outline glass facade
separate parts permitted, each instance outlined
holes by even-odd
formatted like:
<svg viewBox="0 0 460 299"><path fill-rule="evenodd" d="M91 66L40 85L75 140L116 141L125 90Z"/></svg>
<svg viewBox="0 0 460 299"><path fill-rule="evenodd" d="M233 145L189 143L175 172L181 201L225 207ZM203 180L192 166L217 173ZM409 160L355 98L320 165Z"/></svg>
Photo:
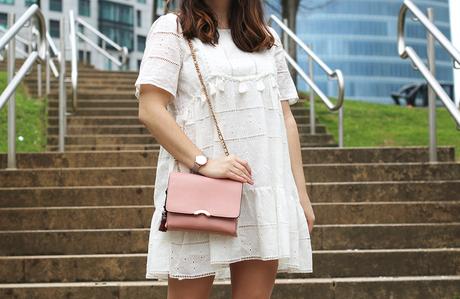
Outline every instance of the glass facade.
<svg viewBox="0 0 460 299"><path fill-rule="evenodd" d="M14 0L0 0L0 4L6 4L13 5L14 4Z"/></svg>
<svg viewBox="0 0 460 299"><path fill-rule="evenodd" d="M35 0L25 0L24 4L26 5L24 6L32 6L30 5L35 4L39 1Z"/></svg>
<svg viewBox="0 0 460 299"><path fill-rule="evenodd" d="M60 37L60 21L58 20L49 20L49 32L51 37L58 38Z"/></svg>
<svg viewBox="0 0 460 299"><path fill-rule="evenodd" d="M142 17L141 12L140 10L136 10L136 17L137 27L142 27Z"/></svg>
<svg viewBox="0 0 460 299"><path fill-rule="evenodd" d="M117 43L128 48L130 51L133 50L134 38L134 14L132 6L103 0L99 0L99 30L104 34Z"/></svg>
<svg viewBox="0 0 460 299"><path fill-rule="evenodd" d="M137 35L137 51L143 53L145 49L146 42L146 38L145 36Z"/></svg>
<svg viewBox="0 0 460 299"><path fill-rule="evenodd" d="M50 11L56 11L61 12L62 10L62 0L49 0L49 7Z"/></svg>
<svg viewBox="0 0 460 299"><path fill-rule="evenodd" d="M389 103L393 103L390 94L396 91L404 84L424 81L420 73L412 68L409 60L400 58L397 51L397 18L402 0L311 0L307 7L302 7L299 11L297 18L297 33L307 45L311 45L316 54L321 58L333 69L341 69L344 74L346 85L346 97L362 100ZM413 0L425 13L428 6L433 8L436 26L450 39L449 12L448 0ZM412 46L422 58L426 60L426 32L423 26L411 19L409 13L406 19L406 35L407 45ZM452 61L440 45L436 43L437 77L440 81L451 83L453 74L452 69ZM315 79L320 87L330 95L337 95L336 86L334 81L329 82L321 69L315 65ZM298 49L297 54L297 60L303 69L308 70L307 56L302 50ZM305 83L299 76L298 81L300 89L308 90Z"/></svg>
<svg viewBox="0 0 460 299"><path fill-rule="evenodd" d="M83 16L90 17L90 0L79 0L78 3L78 12L80 16Z"/></svg>
<svg viewBox="0 0 460 299"><path fill-rule="evenodd" d="M8 28L7 27L8 21L8 15L5 13L0 13L0 27L4 29Z"/></svg>

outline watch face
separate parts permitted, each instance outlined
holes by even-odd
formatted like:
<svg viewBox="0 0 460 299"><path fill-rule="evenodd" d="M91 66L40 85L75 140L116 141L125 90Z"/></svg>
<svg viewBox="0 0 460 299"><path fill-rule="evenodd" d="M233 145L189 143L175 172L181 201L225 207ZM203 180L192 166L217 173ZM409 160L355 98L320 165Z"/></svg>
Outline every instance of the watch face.
<svg viewBox="0 0 460 299"><path fill-rule="evenodd" d="M196 162L201 165L205 164L207 160L207 158L206 157L202 155L198 155L196 158Z"/></svg>

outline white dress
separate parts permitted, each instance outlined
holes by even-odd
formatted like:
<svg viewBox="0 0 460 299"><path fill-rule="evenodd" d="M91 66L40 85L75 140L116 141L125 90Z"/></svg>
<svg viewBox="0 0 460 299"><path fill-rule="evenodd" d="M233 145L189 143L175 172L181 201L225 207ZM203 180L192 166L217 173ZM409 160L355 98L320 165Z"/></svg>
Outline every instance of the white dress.
<svg viewBox="0 0 460 299"><path fill-rule="evenodd" d="M269 27L276 38L276 46L260 53L247 53L237 48L232 39L230 29L219 29L220 38L217 46L203 44L198 38L192 40L203 77L206 84L221 131L229 152L247 160L252 170L254 185L244 183L240 217L238 221L238 237L191 231L159 231L168 177L172 170L189 172L188 168L180 162L178 170L171 155L160 145L153 202L156 208L151 221L146 270L146 278L164 280L169 276L183 279L215 275L215 280L230 279L229 263L250 259L279 259L278 272L297 273L313 273L311 242L307 224L291 169L288 144L280 100L288 100L291 105L298 101L298 94L287 67L279 37L274 29ZM148 35L138 77L135 83L135 94L138 100L140 84L153 84L171 93L174 98L167 108L190 139L210 158L225 155L205 97L201 92L199 81L187 43L180 33L181 28L176 26L177 16L172 12L158 18L152 25Z"/></svg>

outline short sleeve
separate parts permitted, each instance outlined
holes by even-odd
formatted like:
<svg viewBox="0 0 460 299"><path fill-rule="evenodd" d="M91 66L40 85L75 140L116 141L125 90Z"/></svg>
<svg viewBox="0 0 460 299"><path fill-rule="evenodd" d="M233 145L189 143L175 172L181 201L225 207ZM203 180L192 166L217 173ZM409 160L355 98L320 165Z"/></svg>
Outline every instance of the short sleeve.
<svg viewBox="0 0 460 299"><path fill-rule="evenodd" d="M165 90L175 97L177 92L179 78L179 74L182 63L183 55L181 45L182 34L178 33L177 14L169 13L158 17L151 26L146 39L146 45L140 65L139 73L135 85L135 96L139 101L140 93L140 88L141 84L152 84Z"/></svg>
<svg viewBox="0 0 460 299"><path fill-rule="evenodd" d="M299 99L297 90L291 75L289 71L286 58L284 54L284 48L280 38L276 31L269 25L270 30L275 38L274 52L275 60L277 71L277 80L279 91L279 101L288 100L290 106L298 102Z"/></svg>

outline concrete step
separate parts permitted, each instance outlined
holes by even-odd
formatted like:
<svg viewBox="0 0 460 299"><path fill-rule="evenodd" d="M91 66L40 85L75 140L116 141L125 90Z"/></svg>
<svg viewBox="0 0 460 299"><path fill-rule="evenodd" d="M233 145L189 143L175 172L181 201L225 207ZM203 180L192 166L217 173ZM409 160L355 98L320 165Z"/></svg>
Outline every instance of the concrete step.
<svg viewBox="0 0 460 299"><path fill-rule="evenodd" d="M96 99L91 100L82 100L78 101L78 105L82 108L117 108L115 109L124 108L134 108L138 109L139 104L135 99L123 100L124 99L119 100L115 99L114 100L110 99ZM48 107L53 108L58 108L58 101L54 99L48 101ZM72 102L68 101L67 105L69 108Z"/></svg>
<svg viewBox="0 0 460 299"><path fill-rule="evenodd" d="M75 115L82 116L134 116L138 118L139 112L139 107L132 107L108 108L110 107L104 108L86 108L80 107ZM48 115L56 117L58 116L58 108L48 108ZM74 118L74 115L70 116Z"/></svg>
<svg viewBox="0 0 460 299"><path fill-rule="evenodd" d="M84 135L97 134L118 134L122 135L131 134L151 134L146 127L142 125L99 125L97 126L67 126L67 133L70 135L76 135L80 134ZM49 126L47 131L49 135L57 135L59 131L59 126ZM298 129L300 133L304 133L309 134L310 130L310 126L306 125L299 125ZM326 133L326 128L322 125L316 125L316 133L322 134Z"/></svg>
<svg viewBox="0 0 460 299"><path fill-rule="evenodd" d="M456 298L460 292L460 276L440 276L433 275L429 276L406 276L358 277L342 278L336 277L326 278L290 279L277 279L271 296L272 299L294 299L305 298L307 293L309 299L364 299L371 298L375 299L402 298ZM25 299L26 298L42 299L57 298L90 299L100 299L167 298L167 281L104 281L102 282L64 282L42 283L0 284L0 297ZM226 299L231 298L231 286L230 281L215 281L212 288L210 299Z"/></svg>
<svg viewBox="0 0 460 299"><path fill-rule="evenodd" d="M106 206L129 205L153 205L154 183L147 185L111 186L79 186L57 187L18 187L0 188L0 207L46 207L51 206L55 207L64 206ZM441 201L449 201L460 200L460 180L455 181L410 181L388 182L355 182L333 183L307 183L307 191L312 202L330 203L377 202L408 202L431 201L435 199Z"/></svg>
<svg viewBox="0 0 460 299"><path fill-rule="evenodd" d="M364 201L368 202L383 201L418 201L438 199L441 200L453 200L460 199L460 180L438 181L406 181L402 181L372 182L335 182L307 183L307 190L312 202L357 202Z"/></svg>
<svg viewBox="0 0 460 299"><path fill-rule="evenodd" d="M118 151L66 152L16 153L17 169L30 168L37 168L82 167L124 167L157 166L158 150L139 151L135 150L122 152ZM426 147L419 147L415 146L409 147L367 147L333 148L315 148L301 147L302 159L305 164L357 163L428 162L428 151ZM454 147L448 146L442 146L437 149L438 160L442 162L455 162L455 157ZM7 153L0 153L0 169L5 169L7 165Z"/></svg>
<svg viewBox="0 0 460 299"><path fill-rule="evenodd" d="M83 116L72 114L67 119L68 125L108 125L135 125L142 124L139 120L138 115L131 115L125 116L121 115L111 116ZM308 125L310 118L302 116L298 116L296 119L298 125ZM48 116L48 124L54 126L58 125L58 116Z"/></svg>
<svg viewBox="0 0 460 299"><path fill-rule="evenodd" d="M119 254L144 253L148 247L149 228L139 229L119 229L55 230L30 230L0 231L0 256L43 255L103 254ZM343 250L351 248L356 249L387 249L460 247L460 223L411 223L409 224L379 224L345 225L341 224L335 225L315 225L314 230L311 234L313 250Z"/></svg>
<svg viewBox="0 0 460 299"><path fill-rule="evenodd" d="M144 206L137 205L113 206L49 207L17 208L0 208L0 230L51 230L66 229L110 229L133 228L150 228L151 217L154 211L153 204ZM460 201L439 201L400 202L368 202L346 203L313 203L317 224L372 224L395 223L417 223L428 222L433 223L460 222Z"/></svg>
<svg viewBox="0 0 460 299"><path fill-rule="evenodd" d="M86 64L80 63L78 63L79 72L80 71L87 71L94 70L94 66ZM15 69L17 70L23 65L24 61L23 59L16 59L15 64ZM6 71L6 60L2 60L4 61L0 61L0 70L5 71ZM37 64L34 64L31 69L31 73L37 74ZM70 70L71 68L71 62L67 60L66 65L66 69ZM41 67L42 71L42 75L45 75L45 68L43 64ZM59 68L58 64L55 66Z"/></svg>
<svg viewBox="0 0 460 299"><path fill-rule="evenodd" d="M84 99L135 99L134 89L131 91L119 91L115 93L109 93L105 90L99 91L87 91L79 90L78 94L78 98L83 100ZM54 99L58 99L58 93L56 92L52 92L49 94L49 98ZM67 98L71 98L73 94L69 93L67 93Z"/></svg>
<svg viewBox="0 0 460 299"><path fill-rule="evenodd" d="M106 145L65 145L65 151L69 152L82 151L119 151L142 150L155 150L159 149L159 145L155 144L108 144ZM337 143L332 142L330 143L302 143L302 146L313 148L318 147L334 147L332 148L339 147ZM58 146L56 145L47 145L47 151L58 151Z"/></svg>
<svg viewBox="0 0 460 299"><path fill-rule="evenodd" d="M86 116L72 115L67 118L67 122L68 126L75 125L91 125L95 126L102 125L136 125L143 124L139 120L138 115L126 116L121 115L117 116ZM58 125L58 116L48 116L48 124L54 126Z"/></svg>
<svg viewBox="0 0 460 299"><path fill-rule="evenodd" d="M32 186L36 187L65 186L86 186L109 185L137 185L150 184L155 180L156 166L142 166L140 167L98 167L76 168L54 168L32 169L0 170L0 187L25 187ZM350 177L355 182L383 181L434 180L460 180L460 163L450 162L440 162L436 164L415 163L361 163L321 164L304 164L304 171L306 179L309 183L326 182L350 182Z"/></svg>
<svg viewBox="0 0 460 299"><path fill-rule="evenodd" d="M134 134L128 135L110 134L84 135L78 134L80 135L69 135L65 136L65 145L111 145L142 144L146 145L154 143L157 143L151 134ZM301 143L311 143L318 144L318 146L334 142L331 134L317 134L313 135L301 133L299 137ZM47 141L48 145L58 145L58 135L48 135Z"/></svg>
<svg viewBox="0 0 460 299"><path fill-rule="evenodd" d="M116 105L113 105L113 101L111 107L108 106L104 107L88 107L87 103L93 100L89 100L85 101L83 105L78 108L77 114L81 116L107 116L116 115L137 116L139 108L135 99L131 94L133 92L127 91L121 91L114 94L113 99L122 100L133 103L130 107L120 107ZM295 116L309 115L308 110L302 108L292 111ZM58 116L58 110L57 106L48 108L48 114L51 116ZM98 97L97 100L109 99L109 97ZM91 96L89 93L85 95Z"/></svg>
<svg viewBox="0 0 460 299"><path fill-rule="evenodd" d="M312 256L315 263L314 273L288 273L278 273L277 278L313 278L402 276L441 275L459 275L460 263L460 248L435 248L433 249L396 249L374 250L348 250L314 251ZM30 283L63 281L64 282L130 281L145 280L145 274L146 254L104 254L99 255L63 255L0 257L0 283Z"/></svg>
<svg viewBox="0 0 460 299"><path fill-rule="evenodd" d="M106 85L89 85L78 85L78 89L86 92L93 91L98 91L105 90L109 93L114 93L120 91L133 91L134 89L133 85L129 84L118 85L114 86ZM38 94L38 88L37 84L28 84L28 91L33 94ZM50 88L50 93L54 94L58 94L58 86L53 84ZM66 84L66 89L69 94L72 90L72 86L70 84ZM57 98L52 97L53 101L57 101ZM43 85L42 89L44 92L45 85Z"/></svg>
<svg viewBox="0 0 460 299"><path fill-rule="evenodd" d="M136 71L129 71L111 70L113 71L96 69L92 66L85 67L85 65L83 64L79 64L78 67L78 72L80 77L97 76L101 77L102 78L122 76L138 76L138 72ZM71 69L70 65L66 65L66 75L71 73ZM36 76L37 72L38 71L33 71L30 75ZM46 74L45 73L45 71L43 67L42 69L42 75Z"/></svg>

